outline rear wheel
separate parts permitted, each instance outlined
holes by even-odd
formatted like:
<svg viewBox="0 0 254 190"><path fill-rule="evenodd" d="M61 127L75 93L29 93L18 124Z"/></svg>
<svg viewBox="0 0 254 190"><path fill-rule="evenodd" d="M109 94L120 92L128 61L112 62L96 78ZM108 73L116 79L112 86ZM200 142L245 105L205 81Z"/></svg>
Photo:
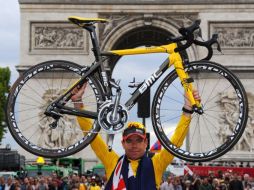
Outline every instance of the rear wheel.
<svg viewBox="0 0 254 190"><path fill-rule="evenodd" d="M81 76L83 73L84 68L79 65L65 61L49 61L35 66L26 71L15 83L12 88L8 98L8 107L6 112L9 129L15 140L25 149L31 153L45 157L64 157L75 153L85 148L93 140L100 128L91 118L86 124L91 125L91 129L87 131L82 131L76 118L78 117L64 114L58 121L56 126L52 126L52 123L56 120L51 117L45 115L44 113L49 104L57 98L73 85ZM82 101L85 105L85 109L93 112L97 112L100 100L102 100L100 86L93 76L89 76L84 96L83 95ZM71 101L66 102L66 106L73 107L74 105Z"/></svg>
<svg viewBox="0 0 254 190"><path fill-rule="evenodd" d="M221 156L230 150L238 141L244 131L248 116L248 103L245 91L241 83L234 74L227 69L220 65L209 61L202 61L198 62L194 62L189 64L185 69L194 80L194 86L199 92L204 112L202 115L196 113L192 114L191 122L190 124L188 133L182 146L177 148L170 140L174 130L182 114L182 107L184 103L184 92L179 79L175 71L172 71L162 82L157 90L153 101L152 110L152 120L155 132L159 140L168 151L180 158L187 161L195 161L199 162L211 160Z"/></svg>

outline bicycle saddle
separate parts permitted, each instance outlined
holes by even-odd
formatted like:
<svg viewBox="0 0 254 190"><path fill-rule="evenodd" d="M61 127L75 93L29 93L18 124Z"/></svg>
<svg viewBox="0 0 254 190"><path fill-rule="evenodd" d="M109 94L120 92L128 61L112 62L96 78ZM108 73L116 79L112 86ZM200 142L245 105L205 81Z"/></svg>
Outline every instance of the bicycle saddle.
<svg viewBox="0 0 254 190"><path fill-rule="evenodd" d="M82 26L87 24L100 23L106 23L107 21L106 19L96 18L86 18L75 16L71 16L67 18L69 19L68 20L75 24L79 25L77 26Z"/></svg>

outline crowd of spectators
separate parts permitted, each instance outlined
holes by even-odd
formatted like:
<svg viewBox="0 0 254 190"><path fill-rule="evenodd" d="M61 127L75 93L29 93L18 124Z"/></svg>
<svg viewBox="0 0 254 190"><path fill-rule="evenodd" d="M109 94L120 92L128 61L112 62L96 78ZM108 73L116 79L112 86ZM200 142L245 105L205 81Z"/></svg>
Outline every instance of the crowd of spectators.
<svg viewBox="0 0 254 190"><path fill-rule="evenodd" d="M0 177L0 190L104 190L106 182L106 177L101 177L94 175L83 175L79 176L75 174L71 175L67 177L59 177L54 173L50 176L42 176L19 178L13 178L9 177L6 181L3 177ZM254 190L254 179L249 176L248 174L240 175L236 173L225 172L225 173L220 172L215 177L214 173L210 173L209 176L204 177L200 177L196 175L174 176L173 174L168 176L166 180L163 181L160 187L160 190Z"/></svg>
<svg viewBox="0 0 254 190"><path fill-rule="evenodd" d="M80 176L76 174L71 175L67 177L62 177L62 178L56 175L56 173L53 173L52 176L41 176L20 178L15 177L15 178L10 177L6 180L2 177L0 177L0 190L103 190L105 186L105 178L94 175L95 176L90 176L82 175Z"/></svg>
<svg viewBox="0 0 254 190"><path fill-rule="evenodd" d="M254 190L254 178L250 177L248 174L240 175L236 173L227 172L223 173L224 172L219 171L217 176L212 171L208 176L204 177L200 177L194 174L194 175L177 176L171 175L161 184L160 189L161 190Z"/></svg>

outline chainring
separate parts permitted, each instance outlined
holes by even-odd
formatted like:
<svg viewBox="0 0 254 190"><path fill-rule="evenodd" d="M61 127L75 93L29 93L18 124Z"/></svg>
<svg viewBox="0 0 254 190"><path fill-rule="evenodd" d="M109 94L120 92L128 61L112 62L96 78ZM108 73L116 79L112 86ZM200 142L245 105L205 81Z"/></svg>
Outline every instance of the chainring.
<svg viewBox="0 0 254 190"><path fill-rule="evenodd" d="M114 103L113 103L110 101L106 101L101 105L98 116L98 122L102 129L103 129L109 134L115 134L120 132L123 130L124 126L128 119L128 113L127 109L123 106L122 105L118 105L117 112L117 116L114 120L112 117L112 113L114 108Z"/></svg>

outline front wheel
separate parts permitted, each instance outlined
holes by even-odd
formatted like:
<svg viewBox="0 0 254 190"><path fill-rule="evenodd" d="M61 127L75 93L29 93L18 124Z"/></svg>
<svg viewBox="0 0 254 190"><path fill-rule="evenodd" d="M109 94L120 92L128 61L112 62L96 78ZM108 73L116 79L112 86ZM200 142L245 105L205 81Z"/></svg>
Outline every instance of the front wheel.
<svg viewBox="0 0 254 190"><path fill-rule="evenodd" d="M19 144L22 147L33 154L49 158L54 158L68 156L73 154L85 148L94 138L97 134L100 128L96 125L92 119L87 120L87 125L90 125L90 130L86 131L82 130L78 122L77 117L65 114L59 119L56 125L52 125L56 120L44 113L49 104L56 99L74 84L82 76L84 68L79 65L65 61L49 61L37 65L31 68L22 75L20 77L14 84L11 89L8 99L8 103L6 113L9 130L14 138ZM102 92L99 84L94 76L88 76L86 89L82 101L84 104L86 110L97 113L99 103L102 99ZM67 101L65 105L72 108L74 105L71 101Z"/></svg>
<svg viewBox="0 0 254 190"><path fill-rule="evenodd" d="M248 116L248 103L245 91L241 83L233 73L219 64L207 61L200 61L198 62L193 62L186 66L185 70L194 80L194 87L198 90L201 97L201 103L203 107L204 113L200 115L197 113L192 114L191 121L187 135L181 147L177 147L170 141L170 137L172 136L182 114L182 107L184 104L184 91L180 81L175 71L173 71L168 75L167 75L158 88L153 101L152 110L152 120L155 132L157 137L164 147L175 156L187 161L195 162L199 162L212 160L221 156L233 148L240 138L245 128ZM178 137L183 134L177 134Z"/></svg>

